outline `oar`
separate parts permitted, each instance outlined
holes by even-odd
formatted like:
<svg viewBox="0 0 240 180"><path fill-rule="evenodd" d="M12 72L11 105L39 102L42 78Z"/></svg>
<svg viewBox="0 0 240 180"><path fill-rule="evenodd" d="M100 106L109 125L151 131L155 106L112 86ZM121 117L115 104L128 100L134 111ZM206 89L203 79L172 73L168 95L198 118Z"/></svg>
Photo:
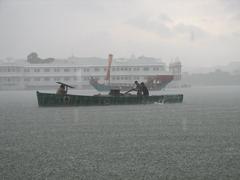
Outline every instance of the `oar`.
<svg viewBox="0 0 240 180"><path fill-rule="evenodd" d="M134 90L134 89L135 88L131 89L124 93L125 94L126 94Z"/></svg>

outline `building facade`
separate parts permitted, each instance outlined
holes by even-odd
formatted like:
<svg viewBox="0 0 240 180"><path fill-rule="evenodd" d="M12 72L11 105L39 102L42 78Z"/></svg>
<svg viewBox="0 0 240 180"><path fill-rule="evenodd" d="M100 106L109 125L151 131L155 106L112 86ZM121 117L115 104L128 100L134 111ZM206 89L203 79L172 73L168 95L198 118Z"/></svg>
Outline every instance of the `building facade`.
<svg viewBox="0 0 240 180"><path fill-rule="evenodd" d="M71 85L79 89L85 89L92 88L88 81L92 78L97 79L100 83L105 83L105 78L107 71L107 60L98 58L80 58L73 57L63 60L54 60L54 62L48 63L36 63L32 64L24 60L17 60L14 62L0 62L0 90L17 89L34 89L32 90L57 88L58 85L54 82L59 81ZM110 79L111 83L116 83L124 85L131 84L136 80L141 81L145 81L148 77L156 75L166 75L174 73L170 72L164 63L160 60L151 58L142 57L137 59L114 59L113 63L110 69Z"/></svg>

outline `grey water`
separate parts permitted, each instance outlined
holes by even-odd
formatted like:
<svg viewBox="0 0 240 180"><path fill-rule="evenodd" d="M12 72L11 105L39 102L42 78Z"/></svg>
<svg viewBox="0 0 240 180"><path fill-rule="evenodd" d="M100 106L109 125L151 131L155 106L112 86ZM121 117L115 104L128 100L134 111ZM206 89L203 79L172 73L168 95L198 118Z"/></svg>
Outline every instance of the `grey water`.
<svg viewBox="0 0 240 180"><path fill-rule="evenodd" d="M179 90L165 90L164 93L176 93L180 91L184 94L184 102L180 104L162 104L119 106L105 106L54 108L38 108L35 91L0 91L0 179L112 179L239 179L240 173L240 86L217 86L215 87L196 87Z"/></svg>

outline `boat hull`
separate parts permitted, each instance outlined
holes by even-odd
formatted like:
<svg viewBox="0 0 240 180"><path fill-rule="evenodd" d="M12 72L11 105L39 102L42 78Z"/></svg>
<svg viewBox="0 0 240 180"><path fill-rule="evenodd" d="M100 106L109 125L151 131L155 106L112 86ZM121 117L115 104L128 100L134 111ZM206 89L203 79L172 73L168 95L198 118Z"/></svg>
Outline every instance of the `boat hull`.
<svg viewBox="0 0 240 180"><path fill-rule="evenodd" d="M142 104L163 103L181 103L183 100L183 96L182 94L170 95L160 95L156 96L156 95L147 97L141 96L131 95L121 96L99 95L92 96L74 95L60 95L48 93L42 93L37 91L37 95L38 105L41 107L47 106L45 107L52 106L54 107L59 106L94 106L101 105L99 106L106 105L121 105Z"/></svg>
<svg viewBox="0 0 240 180"><path fill-rule="evenodd" d="M157 91L161 90L167 86L173 79L173 75L158 75L154 76L149 76L146 81L145 84L149 90L154 91L156 90ZM105 91L109 91L112 89L119 89L123 91L126 91L135 87L136 86L132 83L128 84L121 84L116 83L104 84L99 83L97 79L91 78L89 82L89 84L93 86L97 91L101 92Z"/></svg>

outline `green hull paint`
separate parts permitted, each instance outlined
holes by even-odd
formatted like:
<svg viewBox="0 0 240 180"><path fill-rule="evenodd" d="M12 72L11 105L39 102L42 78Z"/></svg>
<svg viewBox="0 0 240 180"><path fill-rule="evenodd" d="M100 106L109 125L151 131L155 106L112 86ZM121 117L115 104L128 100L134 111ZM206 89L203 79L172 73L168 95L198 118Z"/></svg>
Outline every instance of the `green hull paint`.
<svg viewBox="0 0 240 180"><path fill-rule="evenodd" d="M39 106L54 106L52 107L59 106L86 106L107 105L121 105L142 104L151 104L156 102L157 103L181 103L183 100L183 96L182 94L172 95L157 95L145 97L143 96L129 95L121 96L99 95L94 96L74 95L61 95L46 93L41 93L37 91L37 95L38 103Z"/></svg>

